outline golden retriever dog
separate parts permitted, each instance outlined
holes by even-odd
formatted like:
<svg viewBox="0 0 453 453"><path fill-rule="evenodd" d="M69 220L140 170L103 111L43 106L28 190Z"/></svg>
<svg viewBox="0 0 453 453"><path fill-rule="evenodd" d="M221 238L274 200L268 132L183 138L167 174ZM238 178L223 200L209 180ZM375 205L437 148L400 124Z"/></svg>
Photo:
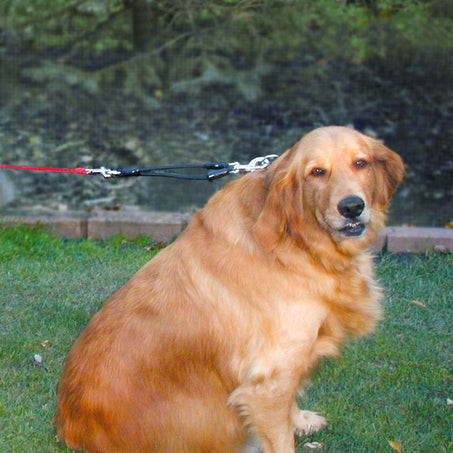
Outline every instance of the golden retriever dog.
<svg viewBox="0 0 453 453"><path fill-rule="evenodd" d="M229 183L212 197L176 241L159 253L109 299L93 318L72 347L59 385L56 422L59 437L72 449L95 453L139 453L143 452L218 453L261 451L268 453L294 453L294 433L311 433L324 427L327 421L319 415L299 409L295 401L300 384L309 377L319 357L337 355L339 345L348 334L361 335L369 333L380 317L380 291L373 278L370 246L384 225L389 200L403 176L404 168L400 157L380 142L348 128L333 126L313 130L265 169L258 170Z"/></svg>

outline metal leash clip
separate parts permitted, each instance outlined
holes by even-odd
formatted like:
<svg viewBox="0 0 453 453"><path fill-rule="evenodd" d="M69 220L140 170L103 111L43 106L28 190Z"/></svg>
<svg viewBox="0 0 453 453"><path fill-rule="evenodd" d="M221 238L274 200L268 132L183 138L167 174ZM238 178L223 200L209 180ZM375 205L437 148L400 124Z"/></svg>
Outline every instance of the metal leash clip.
<svg viewBox="0 0 453 453"><path fill-rule="evenodd" d="M99 167L101 168L93 169L87 169L87 174L100 174L105 178L110 178L114 176L118 176L121 175L121 172L117 170L114 170L103 167Z"/></svg>
<svg viewBox="0 0 453 453"><path fill-rule="evenodd" d="M237 173L241 171L250 172L261 169L267 168L272 162L274 160L280 156L275 154L271 154L263 157L257 157L253 159L247 164L241 164L238 162L228 164L232 167L231 173Z"/></svg>

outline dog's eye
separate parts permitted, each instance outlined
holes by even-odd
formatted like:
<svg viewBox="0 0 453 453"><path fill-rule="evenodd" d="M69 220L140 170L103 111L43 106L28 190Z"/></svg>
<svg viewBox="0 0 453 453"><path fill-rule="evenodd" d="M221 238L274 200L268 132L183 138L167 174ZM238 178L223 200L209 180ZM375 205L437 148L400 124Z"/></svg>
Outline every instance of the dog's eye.
<svg viewBox="0 0 453 453"><path fill-rule="evenodd" d="M326 174L326 170L322 168L315 168L311 171L311 175L315 177L321 177L325 175Z"/></svg>
<svg viewBox="0 0 453 453"><path fill-rule="evenodd" d="M360 160L356 160L353 165L357 169L362 169L366 168L369 164L368 161L367 161L363 159L358 159Z"/></svg>

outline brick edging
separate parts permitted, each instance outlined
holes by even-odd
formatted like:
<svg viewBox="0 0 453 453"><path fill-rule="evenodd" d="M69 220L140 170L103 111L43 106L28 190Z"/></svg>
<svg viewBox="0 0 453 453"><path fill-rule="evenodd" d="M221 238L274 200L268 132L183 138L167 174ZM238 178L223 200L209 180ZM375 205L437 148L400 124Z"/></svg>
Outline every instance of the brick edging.
<svg viewBox="0 0 453 453"><path fill-rule="evenodd" d="M0 225L11 226L20 224L27 225L41 225L57 236L71 238L105 239L120 234L130 238L142 235L149 236L158 241L167 243L174 239L186 226L191 216L187 214L154 212L134 210L116 211L94 211L90 213L73 212L57 213L33 214L16 213L0 215ZM407 252L413 252L418 253L432 250L443 253L453 252L453 229L428 227L396 227L392 226L385 229L372 248L377 252L384 250L392 253Z"/></svg>

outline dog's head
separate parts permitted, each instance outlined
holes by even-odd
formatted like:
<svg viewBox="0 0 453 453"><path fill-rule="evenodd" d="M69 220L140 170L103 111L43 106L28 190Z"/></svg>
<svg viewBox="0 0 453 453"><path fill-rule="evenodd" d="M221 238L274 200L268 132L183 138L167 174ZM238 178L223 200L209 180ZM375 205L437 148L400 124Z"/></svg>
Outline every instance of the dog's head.
<svg viewBox="0 0 453 453"><path fill-rule="evenodd" d="M255 233L266 249L270 250L287 237L291 237L302 245L309 246L310 241L326 240L326 236L341 250L352 249L356 250L366 247L384 225L388 205L392 195L401 181L404 173L404 167L401 158L379 141L346 127L331 126L317 129L309 133L271 165L267 172L267 188L266 199L255 227Z"/></svg>

